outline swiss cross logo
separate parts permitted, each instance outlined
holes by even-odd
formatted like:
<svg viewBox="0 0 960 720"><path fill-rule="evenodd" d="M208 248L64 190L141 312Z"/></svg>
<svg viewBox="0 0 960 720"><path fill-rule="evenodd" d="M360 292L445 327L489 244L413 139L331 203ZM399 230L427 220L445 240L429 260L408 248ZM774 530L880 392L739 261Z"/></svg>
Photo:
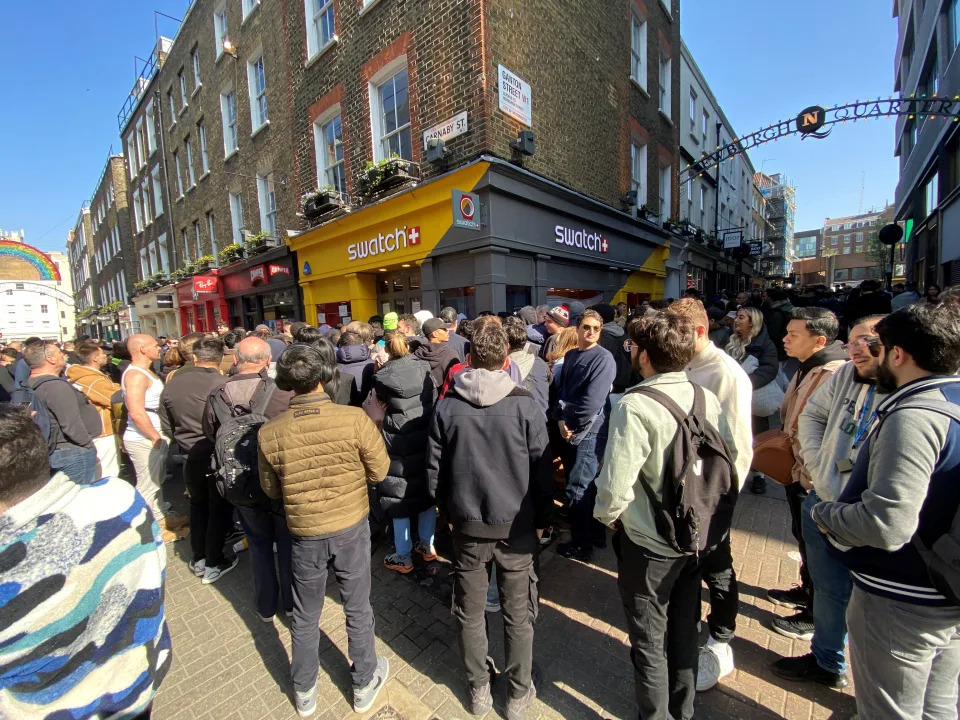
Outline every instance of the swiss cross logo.
<svg viewBox="0 0 960 720"><path fill-rule="evenodd" d="M419 226L411 227L408 233L408 241L410 245L418 245L420 242L420 237Z"/></svg>
<svg viewBox="0 0 960 720"><path fill-rule="evenodd" d="M607 253L608 251L608 242L606 238L602 238L600 245L602 254L603 253Z"/></svg>

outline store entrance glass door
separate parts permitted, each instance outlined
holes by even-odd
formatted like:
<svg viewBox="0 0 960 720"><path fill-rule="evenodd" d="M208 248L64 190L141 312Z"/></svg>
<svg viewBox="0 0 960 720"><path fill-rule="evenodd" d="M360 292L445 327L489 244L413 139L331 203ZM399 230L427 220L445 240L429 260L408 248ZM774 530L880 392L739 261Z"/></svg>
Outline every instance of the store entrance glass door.
<svg viewBox="0 0 960 720"><path fill-rule="evenodd" d="M421 309L421 273L419 268L411 268L397 271L379 274L377 286L378 306L380 314L384 315L389 312L395 312L399 314L411 314L417 312Z"/></svg>

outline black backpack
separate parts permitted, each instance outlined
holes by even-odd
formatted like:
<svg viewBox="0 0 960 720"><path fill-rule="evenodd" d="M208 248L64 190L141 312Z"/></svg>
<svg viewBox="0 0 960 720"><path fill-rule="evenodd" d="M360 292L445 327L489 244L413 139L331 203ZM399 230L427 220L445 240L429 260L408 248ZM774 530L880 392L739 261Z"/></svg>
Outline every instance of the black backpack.
<svg viewBox="0 0 960 720"><path fill-rule="evenodd" d="M251 399L249 408L232 404L225 387L221 387L211 401L219 423L215 439L214 452L217 465L216 479L217 489L225 500L236 506L252 507L266 504L270 501L260 486L258 463L258 431L267 420L265 413L276 387L273 382L264 382Z"/></svg>
<svg viewBox="0 0 960 720"><path fill-rule="evenodd" d="M61 379L53 376L39 378L34 387L28 385L29 379L12 390L10 400L11 404L21 407L31 413L33 422L38 426L47 444L49 455L54 452L58 443L59 430L56 421L43 401L37 395L34 389L47 382Z"/></svg>
<svg viewBox="0 0 960 720"><path fill-rule="evenodd" d="M626 392L646 395L663 405L677 421L678 429L672 444L672 455L664 472L662 499L658 499L650 486L641 476L640 480L651 504L658 532L676 552L686 555L696 555L719 544L730 530L739 487L730 449L717 430L705 421L705 393L700 386L694 385L694 403L688 415L666 394L651 387L637 386Z"/></svg>

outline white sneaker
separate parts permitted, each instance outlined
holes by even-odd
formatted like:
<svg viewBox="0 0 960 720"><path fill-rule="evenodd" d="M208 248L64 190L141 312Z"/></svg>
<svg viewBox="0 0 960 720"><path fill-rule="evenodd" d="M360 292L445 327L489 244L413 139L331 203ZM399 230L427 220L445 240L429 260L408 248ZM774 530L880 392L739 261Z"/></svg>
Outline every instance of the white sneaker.
<svg viewBox="0 0 960 720"><path fill-rule="evenodd" d="M696 691L703 692L712 689L720 680L733 672L734 664L732 649L728 643L709 642L699 651Z"/></svg>

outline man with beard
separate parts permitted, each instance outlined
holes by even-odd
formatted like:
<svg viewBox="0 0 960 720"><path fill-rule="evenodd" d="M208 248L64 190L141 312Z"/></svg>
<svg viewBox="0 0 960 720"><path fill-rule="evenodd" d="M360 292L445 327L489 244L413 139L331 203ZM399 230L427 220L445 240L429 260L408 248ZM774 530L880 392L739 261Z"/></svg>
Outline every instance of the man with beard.
<svg viewBox="0 0 960 720"><path fill-rule="evenodd" d="M815 595L811 652L803 656L782 658L773 664L773 672L784 679L817 682L836 689L848 685L844 650L846 631L845 614L852 587L849 570L829 553L827 540L819 531L810 513L819 502L834 502L844 489L883 395L877 392L875 380L880 361L881 343L874 329L884 315L874 315L859 320L851 330L846 349L851 360L834 373L810 398L799 418L798 435L804 462L809 471L813 486L801 509L802 532Z"/></svg>
<svg viewBox="0 0 960 720"><path fill-rule="evenodd" d="M835 502L822 502L812 509L812 518L829 539L831 552L850 570L854 584L847 613L851 658L859 717L866 718L955 717L960 657L960 602L950 588L956 579L955 564L942 575L931 573L926 563L933 560L945 564L944 544L956 547L956 527L960 496L957 474L960 466L960 381L954 376L960 368L960 307L919 304L896 311L875 326L882 346L876 380L877 390L890 393L878 406L878 420L871 427L845 487Z"/></svg>

